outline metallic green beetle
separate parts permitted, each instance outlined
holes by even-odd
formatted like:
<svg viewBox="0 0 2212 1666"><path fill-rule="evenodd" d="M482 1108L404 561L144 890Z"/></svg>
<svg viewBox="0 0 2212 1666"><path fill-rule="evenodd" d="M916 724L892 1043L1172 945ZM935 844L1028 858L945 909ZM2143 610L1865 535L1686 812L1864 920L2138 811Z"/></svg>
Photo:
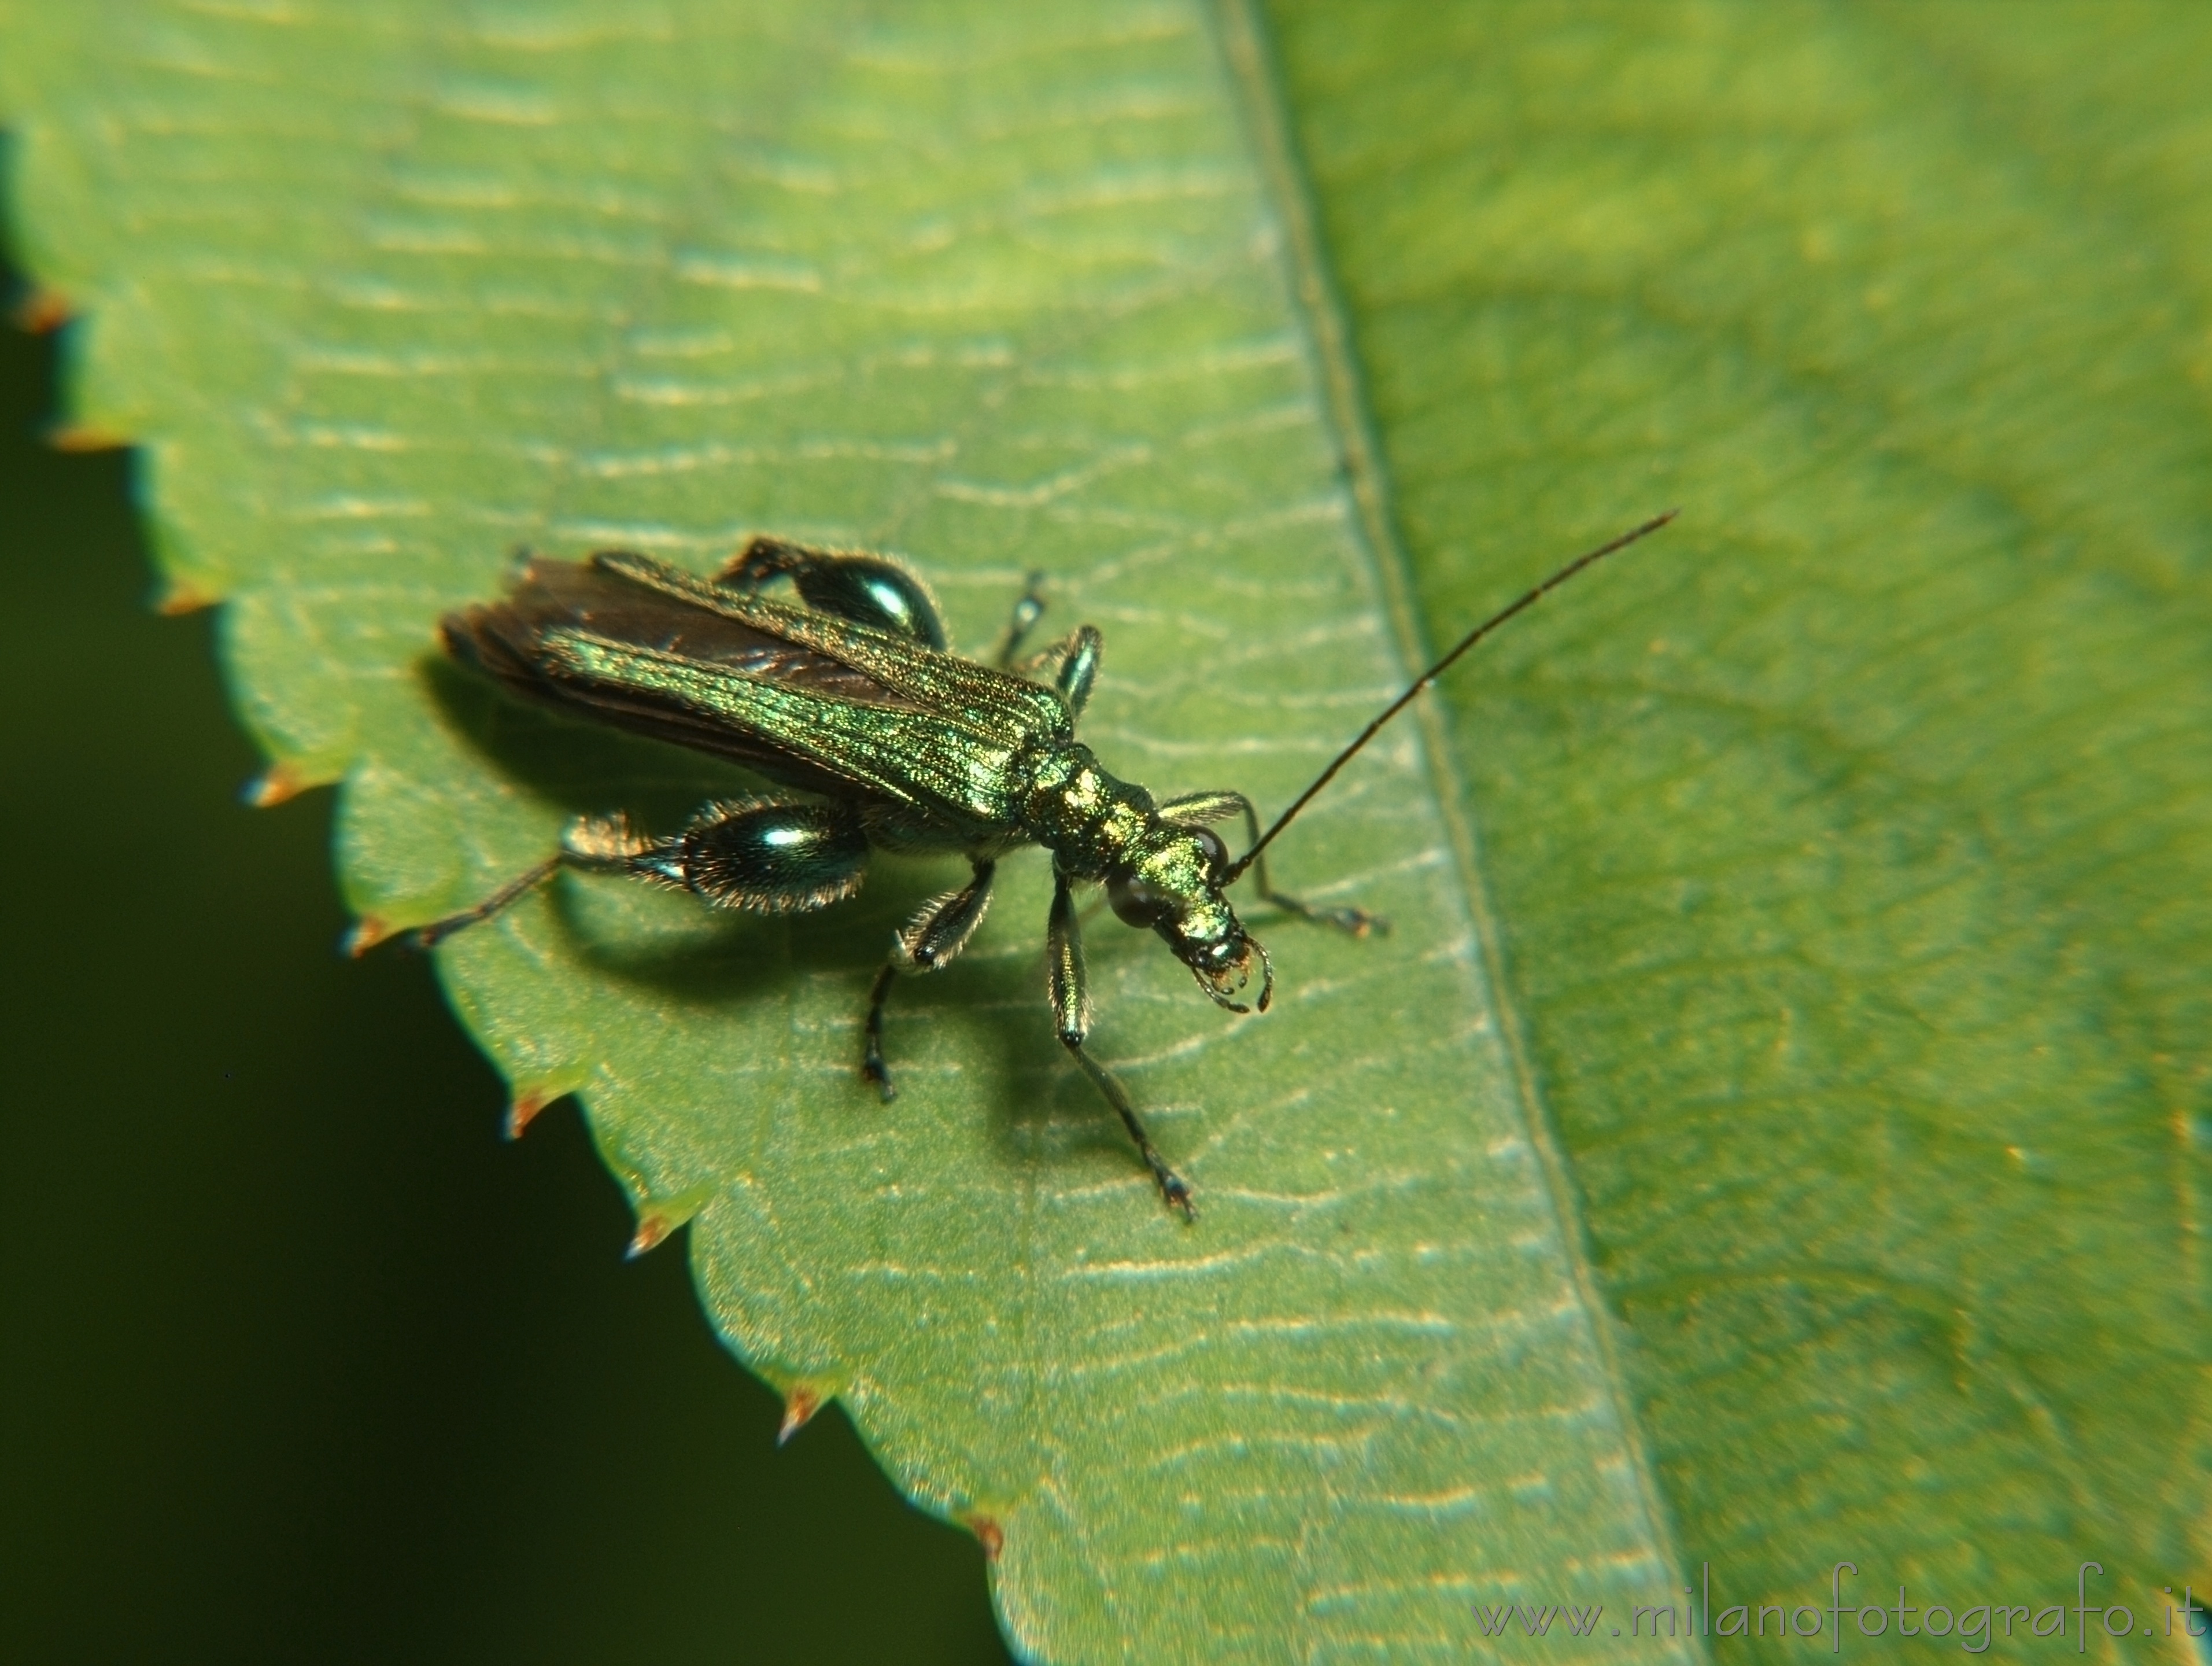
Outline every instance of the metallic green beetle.
<svg viewBox="0 0 2212 1666"><path fill-rule="evenodd" d="M1030 843L1052 852L1056 885L1048 920L1049 1001L1058 1038L1121 1117L1167 1204L1194 1219L1189 1186L1164 1162L1121 1084L1085 1050L1091 1019L1074 887L1099 882L1120 920L1156 932L1214 1002L1236 1013L1270 1005L1273 969L1224 894L1249 869L1262 900L1361 935L1381 923L1359 909L1314 909L1269 886L1262 850L1369 738L1481 636L1583 567L1665 523L1665 515L1573 563L1472 633L1380 714L1263 835L1250 800L1230 790L1167 800L1110 775L1074 733L1100 665L1100 633L1085 625L1032 660L1017 660L1022 640L1043 610L1034 584L1018 603L995 669L950 654L934 605L917 577L886 557L757 538L711 581L635 553L604 551L580 563L527 560L507 599L447 616L441 629L447 652L520 693L613 725L739 762L799 798L748 798L708 804L679 834L650 837L615 813L572 822L556 853L477 904L411 933L423 947L495 914L562 867L623 874L690 891L713 904L775 914L811 912L854 895L872 850L963 855L972 868L967 885L931 900L902 931L870 994L863 1071L888 1100L895 1091L882 1049L883 1014L896 977L939 970L958 955L984 916L999 858ZM1209 824L1241 815L1254 842L1234 861ZM766 584L788 578L804 606L761 594Z"/></svg>

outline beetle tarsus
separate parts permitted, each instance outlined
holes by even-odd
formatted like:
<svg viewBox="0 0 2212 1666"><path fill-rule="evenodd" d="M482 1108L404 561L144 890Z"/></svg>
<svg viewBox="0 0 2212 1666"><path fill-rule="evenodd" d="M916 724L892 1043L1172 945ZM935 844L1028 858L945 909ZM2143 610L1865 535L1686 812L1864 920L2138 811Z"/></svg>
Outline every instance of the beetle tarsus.
<svg viewBox="0 0 2212 1666"><path fill-rule="evenodd" d="M1263 900L1288 913L1307 921L1339 929L1355 938L1389 934L1391 922L1385 917L1355 906L1330 909L1316 907L1296 898L1263 887L1260 893Z"/></svg>
<svg viewBox="0 0 2212 1666"><path fill-rule="evenodd" d="M1194 1224L1197 1215L1188 1186L1171 1170L1162 1168L1154 1170L1165 1201L1182 1213L1186 1222Z"/></svg>
<svg viewBox="0 0 2212 1666"><path fill-rule="evenodd" d="M565 854L557 853L515 878L476 905L408 932L402 939L411 948L427 951L453 933L493 917L552 875L565 863Z"/></svg>
<svg viewBox="0 0 2212 1666"><path fill-rule="evenodd" d="M1046 605L1043 589L1046 575L1042 571L1032 571L1027 575L1024 590L1015 604L994 660L1000 669L1012 669L1024 641L1044 612Z"/></svg>
<svg viewBox="0 0 2212 1666"><path fill-rule="evenodd" d="M898 971L896 962L888 962L879 970L872 986L869 1007L864 1027L865 1049L862 1070L863 1079L875 1084L884 1104L892 1101L897 1094L883 1052L883 1025L889 994Z"/></svg>
<svg viewBox="0 0 2212 1666"><path fill-rule="evenodd" d="M1170 1167L1157 1149L1125 1090L1085 1049L1090 1022L1087 976L1070 878L1063 872L1058 874L1048 924L1048 998L1054 1012L1056 1037L1120 1117L1168 1206L1179 1211L1188 1223L1197 1217L1188 1185Z"/></svg>
<svg viewBox="0 0 2212 1666"><path fill-rule="evenodd" d="M1088 1054L1080 1037L1064 1034L1059 1039L1119 1116L1156 1183L1164 1203L1180 1213L1187 1223L1194 1223L1197 1216L1189 1186L1166 1162L1158 1152L1121 1085Z"/></svg>

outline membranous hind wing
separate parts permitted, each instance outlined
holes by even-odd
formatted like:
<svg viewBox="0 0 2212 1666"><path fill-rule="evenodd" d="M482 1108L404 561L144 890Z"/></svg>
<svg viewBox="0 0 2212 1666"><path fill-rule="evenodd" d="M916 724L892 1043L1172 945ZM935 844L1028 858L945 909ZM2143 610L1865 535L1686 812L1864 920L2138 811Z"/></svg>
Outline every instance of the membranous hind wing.
<svg viewBox="0 0 2212 1666"><path fill-rule="evenodd" d="M506 599L447 616L441 627L447 651L519 692L635 732L739 762L783 784L838 797L863 793L917 807L934 819L982 835L1015 818L1006 798L1010 763L1033 738L1066 730L1067 714L1055 692L936 652L915 641L712 583L638 555L608 552L584 563L532 560Z"/></svg>

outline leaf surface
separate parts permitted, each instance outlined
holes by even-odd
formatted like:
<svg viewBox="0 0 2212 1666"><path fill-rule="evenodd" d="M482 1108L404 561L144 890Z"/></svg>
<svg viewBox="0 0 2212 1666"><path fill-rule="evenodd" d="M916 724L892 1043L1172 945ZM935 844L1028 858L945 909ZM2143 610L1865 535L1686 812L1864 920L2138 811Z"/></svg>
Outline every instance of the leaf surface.
<svg viewBox="0 0 2212 1666"><path fill-rule="evenodd" d="M1625 564L1446 692L1532 1075L1572 1164L1604 1289L1638 1339L1624 1359L1688 1565L1710 1560L1731 1602L1825 1601L1833 1562L1946 1603L2057 1602L2081 1560L2101 1560L2139 1616L2207 1567L2205 1183L2212 879L2212 630L2205 116L2180 64L2208 43L2196 12L2048 7L2015 34L1972 6L1652 9L1595 23L1538 6L1447 17L1430 8L1297 9L1282 32L1291 92L1429 619L1476 617L1514 586L1490 551L1631 518L1658 496L1689 505L1681 544Z"/></svg>
<svg viewBox="0 0 2212 1666"><path fill-rule="evenodd" d="M545 854L568 814L623 807L664 828L741 776L504 703L436 660L438 614L494 593L510 551L628 545L708 570L750 530L898 550L930 577L960 643L984 650L1030 569L1109 643L1085 736L1115 771L1164 793L1231 785L1279 806L1437 643L1581 547L1676 501L1684 526L1545 606L1376 746L1279 848L1285 886L1394 917L1379 944L1255 916L1284 982L1271 1016L1228 1020L1146 937L1093 923L1098 1052L1122 1073L1205 1212L1181 1226L1052 1039L1042 1001L1043 859L1012 861L990 920L957 968L896 992L890 1108L857 1084L858 1018L891 928L955 874L884 859L858 903L816 920L720 916L617 883L569 879L440 952L455 1006L527 1099L574 1091L645 1225L682 1223L708 1311L737 1353L781 1388L840 1400L902 1488L986 1535L1008 1634L1039 1659L1468 1658L1498 1602L1656 1604L1709 1560L1723 1601L1815 1601L1838 1558L1937 1602L2043 1601L2100 1553L2136 1608L2204 1561L2207 451L2202 130L2155 7L2108 38L2081 11L1989 40L1968 9L1482 9L1088 7L341 6L0 6L21 222L35 270L76 305L79 423L139 443L149 508L179 595L222 598L239 705L289 783L342 781L343 883L362 911L404 925L471 902ZM1693 1641L1599 1637L1591 1650L1692 1653Z"/></svg>

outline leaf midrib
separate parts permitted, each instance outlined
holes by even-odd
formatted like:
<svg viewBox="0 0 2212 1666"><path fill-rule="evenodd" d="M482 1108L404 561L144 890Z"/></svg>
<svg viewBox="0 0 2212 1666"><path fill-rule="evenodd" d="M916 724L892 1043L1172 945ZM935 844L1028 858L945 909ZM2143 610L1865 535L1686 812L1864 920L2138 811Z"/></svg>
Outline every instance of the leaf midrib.
<svg viewBox="0 0 2212 1666"><path fill-rule="evenodd" d="M1284 239L1281 257L1291 275L1289 303L1304 333L1329 429L1354 506L1358 544L1383 600L1401 678L1431 658L1414 599L1413 577L1340 293L1318 234L1312 185L1290 125L1278 58L1255 0L1214 0L1217 45L1235 93L1265 194ZM1458 778L1443 702L1424 698L1408 710L1419 727L1424 756L1483 970L1485 1000L1505 1053L1522 1124L1541 1164L1559 1247L1600 1360L1607 1401L1634 1476L1644 1535L1654 1554L1670 1572L1682 1566L1680 1553L1601 1294L1572 1178L1522 1031L1466 788ZM1693 1643L1686 1652L1702 1659L1709 1652Z"/></svg>

